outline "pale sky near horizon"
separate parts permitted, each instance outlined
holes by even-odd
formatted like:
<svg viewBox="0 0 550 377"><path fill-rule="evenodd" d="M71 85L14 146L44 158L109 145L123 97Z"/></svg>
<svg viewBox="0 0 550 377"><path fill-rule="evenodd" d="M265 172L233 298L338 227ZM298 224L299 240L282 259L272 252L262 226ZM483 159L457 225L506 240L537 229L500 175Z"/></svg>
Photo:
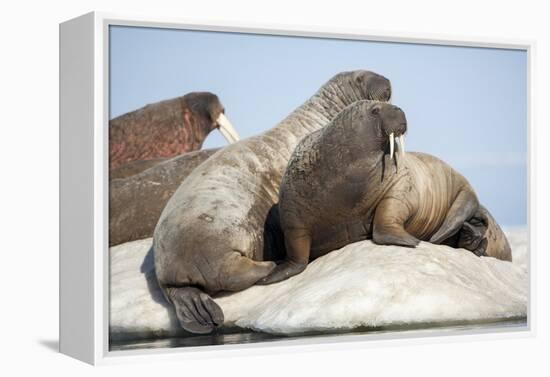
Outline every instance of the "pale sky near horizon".
<svg viewBox="0 0 550 377"><path fill-rule="evenodd" d="M219 96L226 109L226 114L243 139L271 128L312 95L324 83L338 72L356 69L369 69L386 76L392 83L392 102L405 110L408 122L407 149L433 154L447 162L466 177L475 189L482 203L490 210L501 225L508 226L525 225L527 216L527 55L525 51L513 50L293 37L115 26L110 33L110 118L158 101L182 95L191 91L211 91ZM225 140L215 131L206 139L204 148L227 145Z"/></svg>

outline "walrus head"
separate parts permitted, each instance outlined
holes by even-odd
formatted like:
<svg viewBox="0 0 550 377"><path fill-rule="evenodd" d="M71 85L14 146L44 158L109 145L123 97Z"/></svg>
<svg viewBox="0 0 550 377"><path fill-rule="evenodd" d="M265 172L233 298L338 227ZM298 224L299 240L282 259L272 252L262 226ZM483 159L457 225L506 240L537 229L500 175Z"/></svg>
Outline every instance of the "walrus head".
<svg viewBox="0 0 550 377"><path fill-rule="evenodd" d="M365 75L366 70L362 72L358 72L355 77L355 80L361 82L363 79L367 84L363 87L368 87L369 90L366 96L368 100L373 100L385 102L391 102L391 88L390 81L386 78L378 74L372 73Z"/></svg>
<svg viewBox="0 0 550 377"><path fill-rule="evenodd" d="M389 149L390 159L393 159L396 141L401 154L403 155L405 150L404 139L404 135L407 130L407 123L405 114L399 107L385 103L375 103L367 108L367 113L370 121L374 122L377 135L373 140L374 146L386 147L385 150Z"/></svg>
<svg viewBox="0 0 550 377"><path fill-rule="evenodd" d="M344 109L334 122L332 126L327 127L326 132L327 136L332 140L340 140L340 144L355 152L370 153L381 153L388 154L393 158L396 145L402 155L404 154L404 135L407 130L407 122L405 114L399 107L388 103L375 101L359 101Z"/></svg>
<svg viewBox="0 0 550 377"><path fill-rule="evenodd" d="M464 248L471 251L478 256L485 256L488 243L486 235L488 228L488 218L477 211L473 217L464 223L458 234L457 247L460 248Z"/></svg>
<svg viewBox="0 0 550 377"><path fill-rule="evenodd" d="M478 256L488 256L497 258L503 260L512 261L512 252L507 238L494 218L488 210L484 206L480 205L473 217L466 221L463 225L458 234L457 247L466 249L471 251Z"/></svg>
<svg viewBox="0 0 550 377"><path fill-rule="evenodd" d="M135 161L149 160L161 158L168 158L201 149L203 142L212 130L218 129L230 143L238 142L239 138L235 130L224 114L224 108L217 96L208 92L192 92L183 96L147 105L139 109L119 116L109 121L109 165L111 170Z"/></svg>
<svg viewBox="0 0 550 377"><path fill-rule="evenodd" d="M342 90L348 95L353 95L356 100L372 100L386 102L390 101L392 92L390 81L385 77L372 71L364 70L357 70L355 71L341 72L333 77L326 86L329 91L332 87L336 87L340 88L334 93L336 97L342 94Z"/></svg>
<svg viewBox="0 0 550 377"><path fill-rule="evenodd" d="M225 115L225 110L219 99L215 94L208 92L193 92L183 96L182 100L184 109L184 122L196 129L195 132L196 135L207 136L213 129L218 129L230 144L239 141L239 137L236 131Z"/></svg>

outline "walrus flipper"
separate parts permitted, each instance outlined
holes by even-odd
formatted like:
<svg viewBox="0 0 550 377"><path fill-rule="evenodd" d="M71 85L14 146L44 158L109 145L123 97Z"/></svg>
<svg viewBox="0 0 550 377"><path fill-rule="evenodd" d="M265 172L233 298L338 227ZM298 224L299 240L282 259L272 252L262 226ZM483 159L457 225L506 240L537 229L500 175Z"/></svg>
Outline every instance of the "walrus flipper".
<svg viewBox="0 0 550 377"><path fill-rule="evenodd" d="M465 189L460 191L450 208L439 230L430 238L430 242L436 244L440 244L460 231L464 224L466 222L474 216L479 207L479 202L474 192L469 189Z"/></svg>
<svg viewBox="0 0 550 377"><path fill-rule="evenodd" d="M215 303L211 297L196 287L187 286L185 287L170 287L165 289L166 295L175 307L176 315L182 328L192 333L199 334L204 334L212 332L214 328L223 324L224 318L223 312L219 306Z"/></svg>
<svg viewBox="0 0 550 377"><path fill-rule="evenodd" d="M291 261L284 261L284 262L276 266L270 275L260 280L255 284L260 285L267 285L279 282L287 279L304 271L307 266L307 263L295 263Z"/></svg>
<svg viewBox="0 0 550 377"><path fill-rule="evenodd" d="M293 229L285 231L285 242L287 254L285 260L280 264L276 266L270 274L257 282L258 285L266 285L285 280L304 271L309 261L311 242L311 236L306 229Z"/></svg>
<svg viewBox="0 0 550 377"><path fill-rule="evenodd" d="M373 240L376 244L385 245L395 245L409 247L415 247L419 244L420 240L408 233L405 228L404 225L410 214L406 205L399 200L392 198L388 198L382 200L377 207L373 222Z"/></svg>
<svg viewBox="0 0 550 377"><path fill-rule="evenodd" d="M235 251L231 255L230 253L224 263L223 272L220 277L220 288L224 291L238 291L243 290L253 285L261 279L269 275L274 269L276 265L275 262L269 261L256 261L240 254L241 253Z"/></svg>

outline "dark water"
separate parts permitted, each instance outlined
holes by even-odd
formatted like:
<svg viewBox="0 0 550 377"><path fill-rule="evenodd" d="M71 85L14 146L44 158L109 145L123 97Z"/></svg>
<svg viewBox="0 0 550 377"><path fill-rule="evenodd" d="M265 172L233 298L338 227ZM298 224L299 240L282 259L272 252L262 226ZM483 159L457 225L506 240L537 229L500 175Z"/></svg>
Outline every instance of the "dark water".
<svg viewBox="0 0 550 377"><path fill-rule="evenodd" d="M365 335L386 334L404 335L414 331L417 336L423 336L423 329L426 334L433 332L442 335L460 334L461 332L484 331L491 332L503 330L526 330L527 322L525 317L494 321L431 323L426 323L419 325L406 325L371 328L358 328L351 331L313 332L290 336L276 335L266 333L236 329L231 329L205 335L193 335L181 337L118 341L111 341L110 346L110 351L134 350L165 348L192 347L214 345L243 344L266 342L275 342L283 340L290 340L307 338L336 337L343 335L361 335L366 341Z"/></svg>

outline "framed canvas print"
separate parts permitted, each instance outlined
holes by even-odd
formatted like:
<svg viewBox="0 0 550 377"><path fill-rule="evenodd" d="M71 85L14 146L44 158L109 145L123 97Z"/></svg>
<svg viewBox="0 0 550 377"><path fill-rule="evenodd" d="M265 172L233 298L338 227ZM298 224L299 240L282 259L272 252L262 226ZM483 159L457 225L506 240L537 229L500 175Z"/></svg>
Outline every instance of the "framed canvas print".
<svg viewBox="0 0 550 377"><path fill-rule="evenodd" d="M60 351L92 364L163 356L180 357L263 351L285 347L331 347L443 336L448 337L524 336L532 331L530 220L531 108L530 94L532 43L520 41L450 40L408 35L365 34L352 30L322 30L227 24L207 25L188 22L91 13L60 24L60 195L61 199L60 302Z"/></svg>

